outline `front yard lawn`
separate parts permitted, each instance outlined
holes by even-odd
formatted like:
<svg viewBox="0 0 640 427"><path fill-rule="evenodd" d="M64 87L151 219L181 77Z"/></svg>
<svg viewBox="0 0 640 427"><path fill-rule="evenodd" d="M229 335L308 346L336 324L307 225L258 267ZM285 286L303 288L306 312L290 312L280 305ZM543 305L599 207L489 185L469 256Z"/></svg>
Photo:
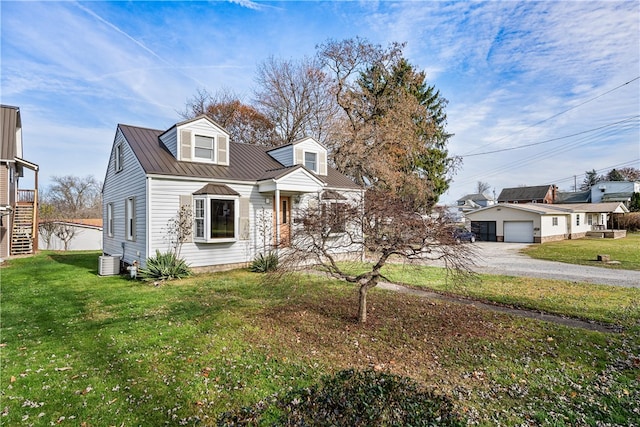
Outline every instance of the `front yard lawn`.
<svg viewBox="0 0 640 427"><path fill-rule="evenodd" d="M620 239L586 239L566 240L529 246L522 251L527 255L539 259L549 260L581 265L585 265L632 270L640 270L640 233L627 233L627 237ZM620 262L607 264L597 261L597 256L603 254L610 255L611 260Z"/></svg>
<svg viewBox="0 0 640 427"><path fill-rule="evenodd" d="M457 295L474 299L570 317L633 328L640 325L640 288L628 288L604 285L586 284L568 281L480 274L476 281L453 282L444 268L394 264L389 264L383 268L384 273L392 282L404 284L419 288L423 288L446 294Z"/></svg>
<svg viewBox="0 0 640 427"><path fill-rule="evenodd" d="M624 333L606 334L550 324L440 301L430 301L380 290L370 292L368 325L355 324L357 290L351 286L316 276L298 275L271 285L260 281L264 276L242 270L198 276L157 286L116 276L97 277L98 252L86 253L43 253L34 257L13 260L0 271L2 298L0 308L0 424L9 426L44 425L100 426L161 425L215 425L221 413L260 402L266 403L294 388L316 384L322 375L349 368L369 368L410 377L453 400L457 412L474 425L634 425L640 412L640 329L630 320ZM608 299L607 292L597 298Z"/></svg>

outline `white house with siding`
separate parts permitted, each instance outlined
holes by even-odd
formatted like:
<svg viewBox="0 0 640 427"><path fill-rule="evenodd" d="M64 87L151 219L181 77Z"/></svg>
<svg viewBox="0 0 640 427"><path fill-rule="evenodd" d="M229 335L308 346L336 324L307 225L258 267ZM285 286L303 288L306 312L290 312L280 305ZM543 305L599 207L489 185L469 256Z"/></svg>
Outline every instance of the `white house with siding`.
<svg viewBox="0 0 640 427"><path fill-rule="evenodd" d="M622 214L630 212L622 202L605 203L557 204L527 203L523 204L501 203L467 213L467 217L471 222L471 228L478 236L479 240L505 242L532 243L542 243L559 240L583 238L590 232L606 232L611 214Z"/></svg>
<svg viewBox="0 0 640 427"><path fill-rule="evenodd" d="M131 264L136 260L143 267L147 258L172 247L169 223L186 207L192 215L192 233L181 248L181 256L195 270L217 270L247 265L260 253L275 247L285 247L292 227L295 227L295 211L315 199L333 209L339 204L361 199L363 190L351 180L327 165L327 149L310 137L274 148L232 142L224 128L205 116L179 123L164 131L118 124L103 187L103 254L121 256L124 263Z"/></svg>

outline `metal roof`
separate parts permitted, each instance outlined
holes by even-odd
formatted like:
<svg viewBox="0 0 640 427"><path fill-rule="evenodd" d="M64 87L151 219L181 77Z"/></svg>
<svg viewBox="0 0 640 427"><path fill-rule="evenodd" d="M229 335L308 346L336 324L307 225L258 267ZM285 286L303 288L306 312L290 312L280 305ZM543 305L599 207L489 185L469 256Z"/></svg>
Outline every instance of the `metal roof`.
<svg viewBox="0 0 640 427"><path fill-rule="evenodd" d="M224 195L239 196L239 193L232 189L226 185L222 184L215 184L209 183L199 190L193 193L193 195Z"/></svg>
<svg viewBox="0 0 640 427"><path fill-rule="evenodd" d="M544 199L552 185L541 185L543 186L519 187L511 188L507 188L503 189L498 197L499 202L505 201L522 200L531 200Z"/></svg>
<svg viewBox="0 0 640 427"><path fill-rule="evenodd" d="M286 167L269 155L268 151L274 148L248 144L229 142L229 166L185 161L178 161L166 148L158 137L166 131L119 124L118 127L131 147L146 174L151 175L177 176L217 180L242 181L256 182L260 180L273 179L289 172L301 166ZM347 189L361 189L352 180L331 167L328 167L328 175L322 176L310 173L329 187Z"/></svg>
<svg viewBox="0 0 640 427"><path fill-rule="evenodd" d="M15 161L15 157L22 157L22 153L18 153L18 142L16 139L16 130L21 128L21 122L20 111L18 107L4 105L0 105L0 160L7 161Z"/></svg>

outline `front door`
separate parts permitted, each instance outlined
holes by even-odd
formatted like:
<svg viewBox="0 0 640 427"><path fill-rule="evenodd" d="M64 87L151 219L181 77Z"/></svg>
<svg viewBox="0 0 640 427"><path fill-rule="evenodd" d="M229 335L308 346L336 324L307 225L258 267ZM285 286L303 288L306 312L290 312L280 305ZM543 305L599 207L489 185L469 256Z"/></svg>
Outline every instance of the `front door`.
<svg viewBox="0 0 640 427"><path fill-rule="evenodd" d="M280 240L280 246L288 246L290 239L291 208L290 197L280 197L279 218L276 218L276 211L274 208L274 217L275 227L279 228ZM277 240L277 236L274 231L274 245L278 244ZM275 196L274 198L274 207L275 205Z"/></svg>

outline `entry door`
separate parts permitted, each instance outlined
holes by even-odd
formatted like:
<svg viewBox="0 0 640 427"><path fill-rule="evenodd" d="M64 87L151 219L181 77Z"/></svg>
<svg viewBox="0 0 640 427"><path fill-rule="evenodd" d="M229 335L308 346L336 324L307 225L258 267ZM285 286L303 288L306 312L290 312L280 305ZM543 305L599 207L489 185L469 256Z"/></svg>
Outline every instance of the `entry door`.
<svg viewBox="0 0 640 427"><path fill-rule="evenodd" d="M274 208L274 217L275 227L279 227L280 239L280 246L288 246L290 241L291 219L291 204L290 197L284 197L280 196L279 218L276 218L276 211ZM277 245L277 236L274 230L274 245ZM275 196L274 198L274 207L275 205Z"/></svg>

